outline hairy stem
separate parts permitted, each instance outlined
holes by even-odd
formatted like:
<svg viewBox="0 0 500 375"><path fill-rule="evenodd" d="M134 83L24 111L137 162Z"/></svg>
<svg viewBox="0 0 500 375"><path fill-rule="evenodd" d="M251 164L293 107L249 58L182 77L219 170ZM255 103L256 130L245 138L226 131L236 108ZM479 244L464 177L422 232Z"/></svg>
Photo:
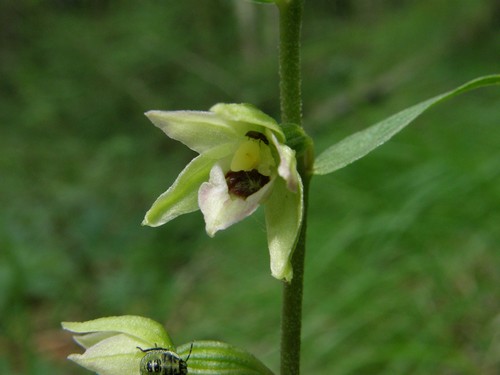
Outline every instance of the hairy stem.
<svg viewBox="0 0 500 375"><path fill-rule="evenodd" d="M306 223L308 188L309 180L304 178L304 216L300 234L292 259L293 277L290 283L284 283L283 296L281 336L281 375L298 375L300 371L301 330L302 316L302 302L303 290L304 264L306 244Z"/></svg>
<svg viewBox="0 0 500 375"><path fill-rule="evenodd" d="M302 125L302 108L301 85L300 56L300 40L303 4L303 0L279 0L278 5L280 16L279 66L280 72L280 97L282 122Z"/></svg>
<svg viewBox="0 0 500 375"><path fill-rule="evenodd" d="M304 155L300 156L297 161L297 166L302 178L304 186L304 215L300 234L292 257L293 277L290 283L284 283L283 295L281 344L281 375L298 375L300 371L300 358L303 286L305 249L308 188L309 184L311 159L307 150ZM302 125L302 108L300 62L300 40L303 4L303 0L277 0L280 16L280 98L282 122Z"/></svg>

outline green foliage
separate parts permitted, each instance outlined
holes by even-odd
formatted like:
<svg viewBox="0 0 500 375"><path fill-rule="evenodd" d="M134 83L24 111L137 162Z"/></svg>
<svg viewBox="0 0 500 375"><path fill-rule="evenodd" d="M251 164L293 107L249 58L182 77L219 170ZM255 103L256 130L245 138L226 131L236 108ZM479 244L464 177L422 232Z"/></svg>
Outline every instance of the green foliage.
<svg viewBox="0 0 500 375"><path fill-rule="evenodd" d="M22 1L1 2L0 117L0 316L0 374L88 374L64 358L76 350L69 337L58 333L58 321L128 313L150 316L168 326L181 343L197 338L219 339L247 347L274 370L278 361L279 287L269 287L263 217L249 219L250 228L237 227L208 242L200 215L190 215L155 231L140 226L145 210L194 156L154 129L141 113L151 109L209 108L215 102L253 102L275 118L278 112L274 8L238 1L244 12L239 14L228 1ZM500 364L498 333L500 244L500 202L498 94L495 90L482 90L446 103L354 166L314 181L306 274L303 369L317 374L402 373L495 374ZM338 1L309 2L305 9L303 71L305 125L320 150L399 109L472 78L497 71L500 42L497 1L439 0L386 2ZM238 277L242 266L246 268L245 277Z"/></svg>
<svg viewBox="0 0 500 375"><path fill-rule="evenodd" d="M412 122L424 112L431 107L448 99L471 90L490 85L496 85L500 84L500 75L493 75L476 79L444 94L431 98L404 110L364 130L351 135L340 142L331 146L318 156L315 161L314 169L314 173L321 175L331 173L363 157L386 142Z"/></svg>
<svg viewBox="0 0 500 375"><path fill-rule="evenodd" d="M252 0L253 2L258 3L274 3L277 1L275 0Z"/></svg>
<svg viewBox="0 0 500 375"><path fill-rule="evenodd" d="M178 352L183 358L187 358L192 348L192 352L189 358L188 365L188 373L201 375L222 374L247 375L272 375L273 373L255 357L249 353L243 350L222 342L212 341L196 341L193 343L189 343L181 346Z"/></svg>

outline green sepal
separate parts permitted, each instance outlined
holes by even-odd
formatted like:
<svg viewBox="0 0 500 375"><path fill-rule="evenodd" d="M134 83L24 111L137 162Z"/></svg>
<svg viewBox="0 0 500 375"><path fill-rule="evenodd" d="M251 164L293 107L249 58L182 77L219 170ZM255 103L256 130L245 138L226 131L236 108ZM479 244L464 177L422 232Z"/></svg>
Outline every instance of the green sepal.
<svg viewBox="0 0 500 375"><path fill-rule="evenodd" d="M68 359L85 368L100 375L138 375L138 368L142 354L137 346L144 346L144 342L130 336L123 334L116 334L94 345L87 349L84 354L69 354ZM81 343L78 339L74 339L79 343Z"/></svg>
<svg viewBox="0 0 500 375"><path fill-rule="evenodd" d="M273 277L286 282L290 282L293 276L293 272L291 261L302 223L303 213L303 190L302 181L298 179L298 191L295 193L288 189L284 180L278 179L275 183L272 195L265 205L265 212L267 233L270 256L271 272Z"/></svg>
<svg viewBox="0 0 500 375"><path fill-rule="evenodd" d="M278 138L280 142L284 142L284 135L280 127L274 119L258 109L258 108L251 104L245 103L238 104L234 103L220 103L211 107L210 111L229 123L240 126L242 124L246 124L250 125L249 131L256 125L272 131Z"/></svg>
<svg viewBox="0 0 500 375"><path fill-rule="evenodd" d="M305 152L313 147L313 143L312 138L308 136L302 127L296 124L292 123L282 123L281 127L285 135L286 140L286 144L291 148L296 151L298 158L305 153Z"/></svg>
<svg viewBox="0 0 500 375"><path fill-rule="evenodd" d="M102 340L104 336L111 336L120 333L140 339L142 341L151 343L164 347L173 347L172 341L162 325L148 318L130 315L118 316L105 317L83 322L61 322L63 329L79 334L94 334L93 338L84 340L84 347L89 347L97 342Z"/></svg>
<svg viewBox="0 0 500 375"><path fill-rule="evenodd" d="M146 214L142 224L153 227L159 226L168 222L181 215L199 210L198 201L198 191L201 184L209 178L210 170L217 159L231 153L233 145L229 144L223 144L218 147L212 149L194 158L183 170L169 189L158 197Z"/></svg>
<svg viewBox="0 0 500 375"><path fill-rule="evenodd" d="M235 124L226 121L212 112L198 111L170 111L152 110L145 113L147 117L154 125L160 129L170 138L181 142L194 151L201 154L220 146L222 144L234 142L235 137L238 137L238 131L245 133L246 127L239 127Z"/></svg>
<svg viewBox="0 0 500 375"><path fill-rule="evenodd" d="M196 341L188 343L182 345L177 348L177 354L186 360L189 355L187 362L189 375L209 375L220 374L243 375L273 375L273 372L254 356L248 352L244 350L222 342L214 341Z"/></svg>
<svg viewBox="0 0 500 375"><path fill-rule="evenodd" d="M406 109L366 129L349 136L338 143L333 145L328 148L316 158L313 170L314 174L322 175L334 172L363 157L387 141L408 125L425 111L434 105L462 93L481 87L500 84L500 75L492 75L478 78L468 82L461 86L455 89L422 102Z"/></svg>

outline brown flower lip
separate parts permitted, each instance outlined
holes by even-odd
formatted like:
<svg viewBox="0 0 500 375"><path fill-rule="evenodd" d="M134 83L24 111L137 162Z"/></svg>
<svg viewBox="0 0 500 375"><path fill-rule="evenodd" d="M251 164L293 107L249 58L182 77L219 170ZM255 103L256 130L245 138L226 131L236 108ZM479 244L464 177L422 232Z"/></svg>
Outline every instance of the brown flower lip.
<svg viewBox="0 0 500 375"><path fill-rule="evenodd" d="M242 198L246 198L259 190L270 181L270 177L261 174L255 169L248 171L230 171L226 173L225 177L229 192L232 194Z"/></svg>

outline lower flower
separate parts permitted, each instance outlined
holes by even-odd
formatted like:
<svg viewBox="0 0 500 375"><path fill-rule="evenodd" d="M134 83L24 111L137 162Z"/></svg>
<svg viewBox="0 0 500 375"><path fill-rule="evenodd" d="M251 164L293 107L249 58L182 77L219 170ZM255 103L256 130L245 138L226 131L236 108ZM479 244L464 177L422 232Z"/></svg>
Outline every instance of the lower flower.
<svg viewBox="0 0 500 375"><path fill-rule="evenodd" d="M76 334L74 340L86 350L83 354L71 354L68 358L83 367L102 375L138 375L141 359L145 354L137 347L144 348L162 347L173 349L172 341L163 327L159 323L147 318L136 316L116 316L102 318L85 322L63 322L62 325L64 329Z"/></svg>

